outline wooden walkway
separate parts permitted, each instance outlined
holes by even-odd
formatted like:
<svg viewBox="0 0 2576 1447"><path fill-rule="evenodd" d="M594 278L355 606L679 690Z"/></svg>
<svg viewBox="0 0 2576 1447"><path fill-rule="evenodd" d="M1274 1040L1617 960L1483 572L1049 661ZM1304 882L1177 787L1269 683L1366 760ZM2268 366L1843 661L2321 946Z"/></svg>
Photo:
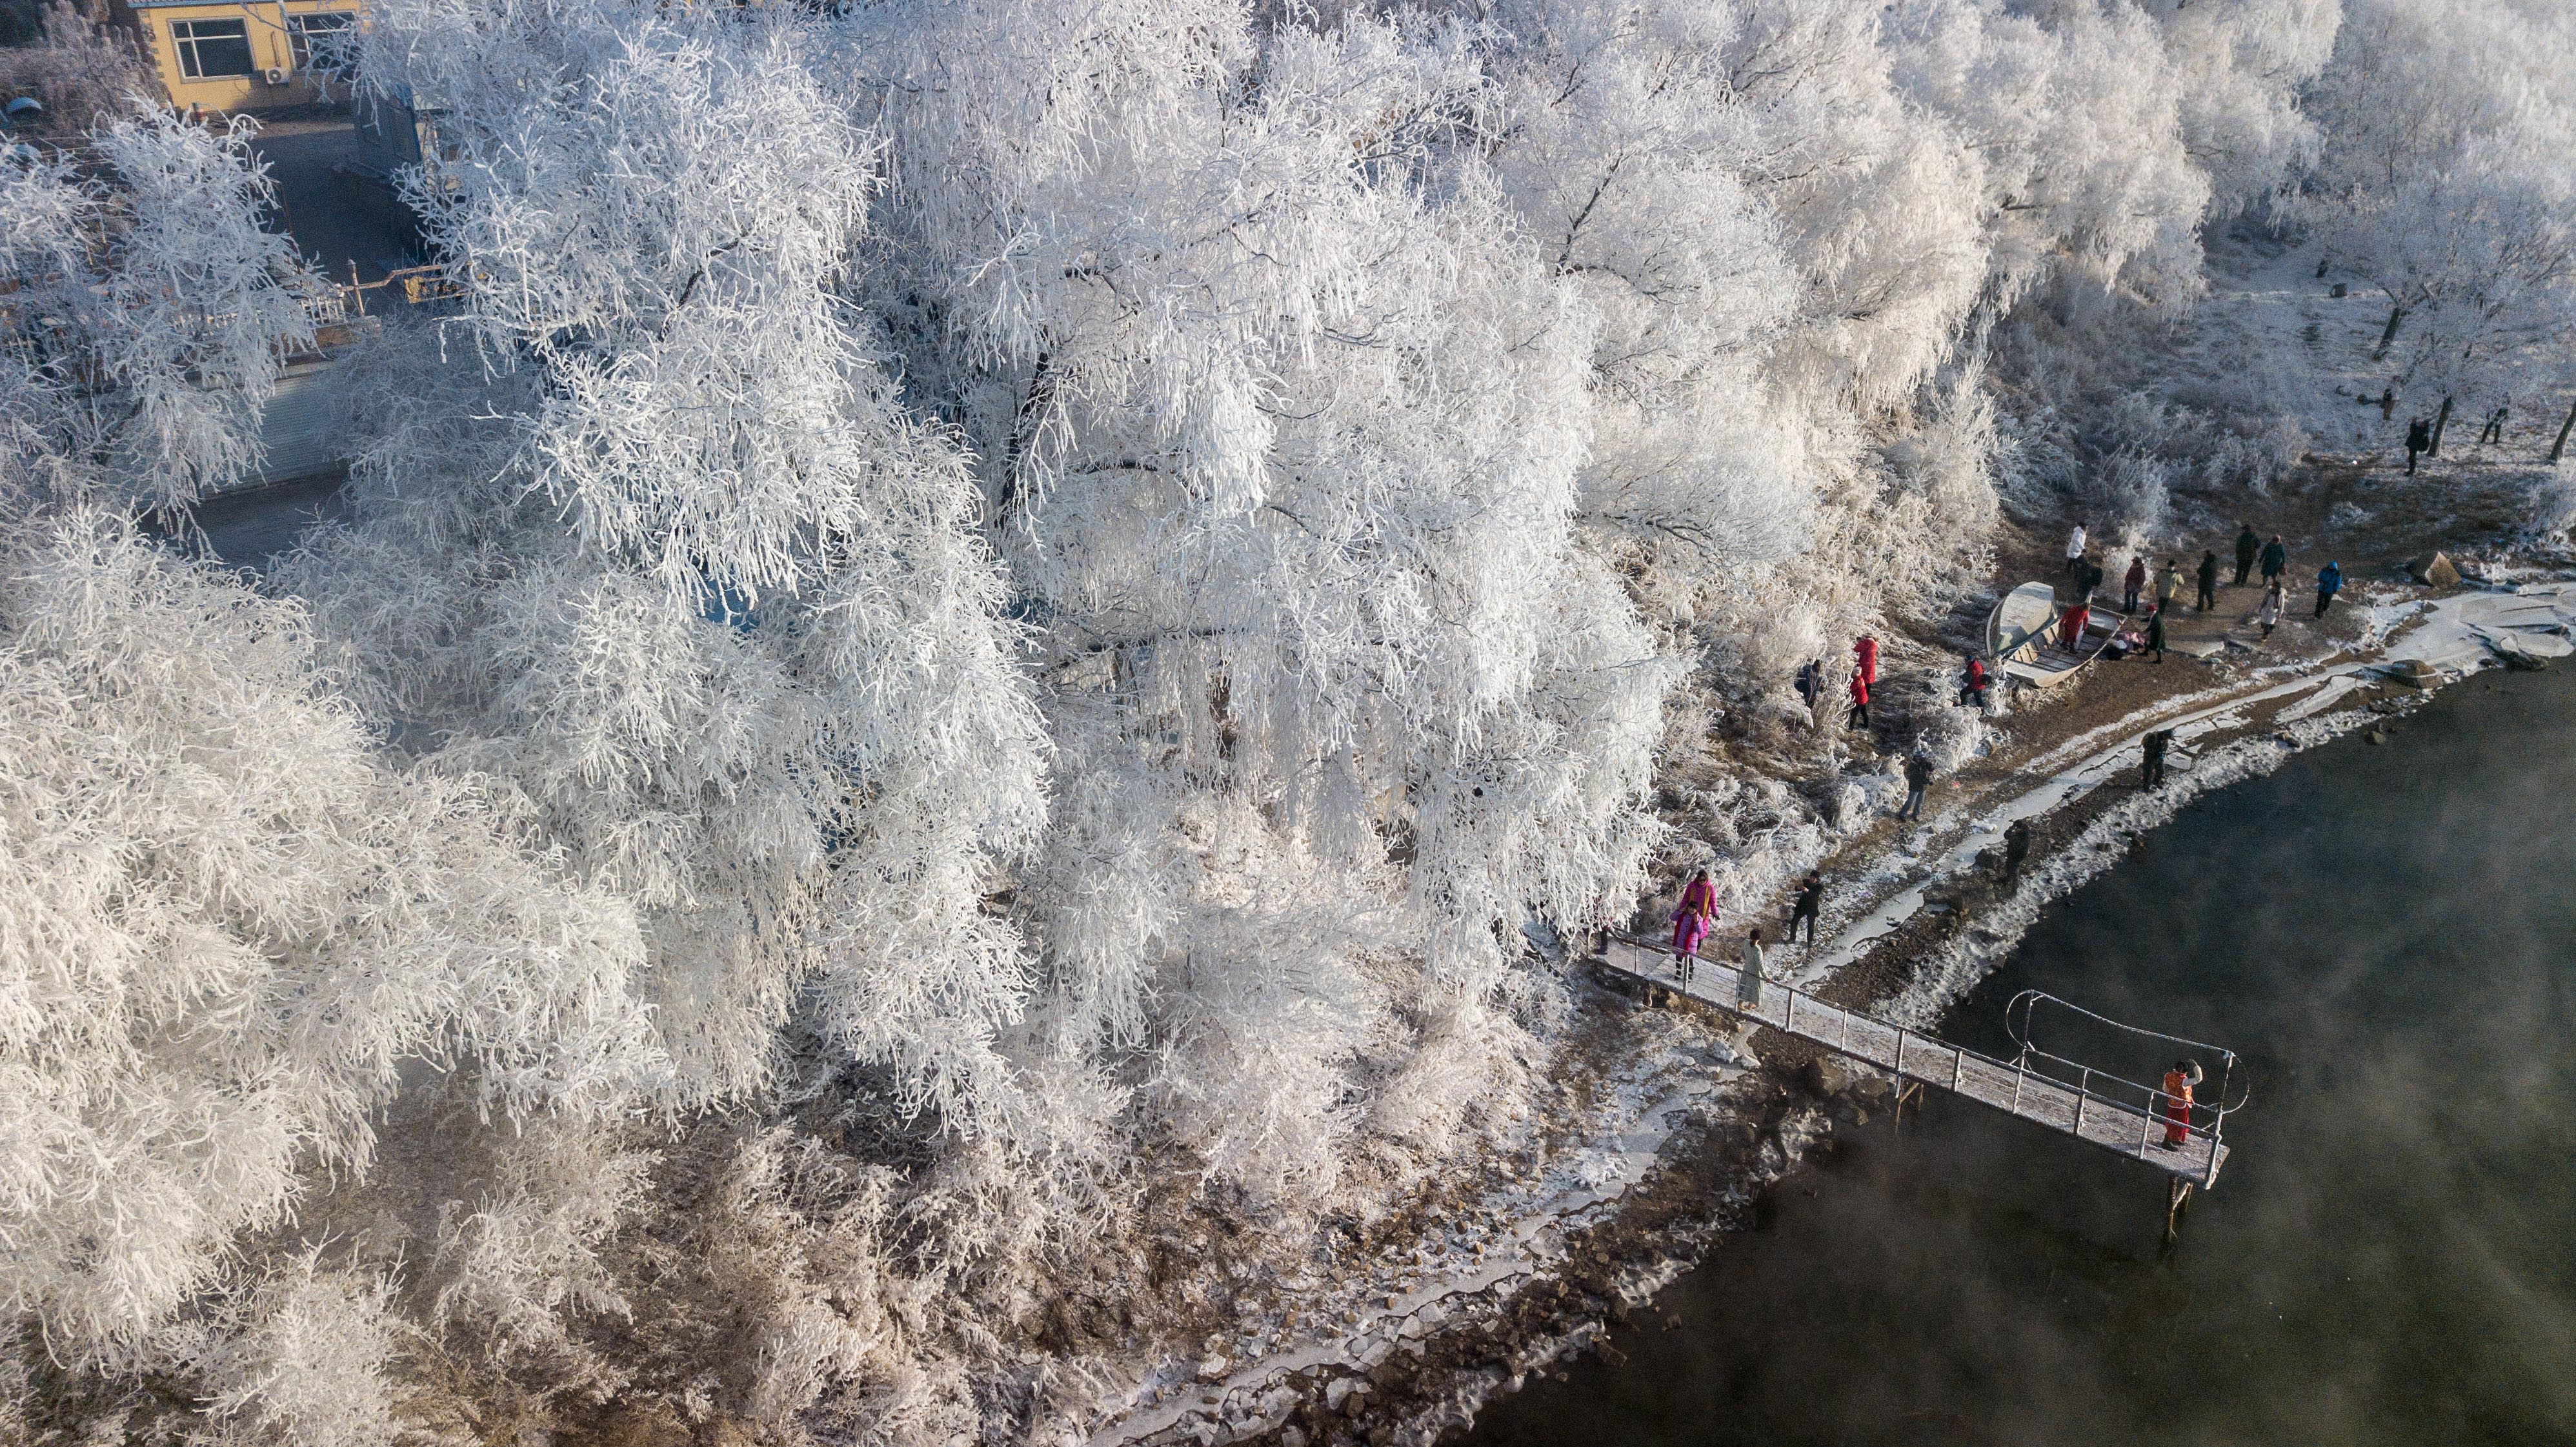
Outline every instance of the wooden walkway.
<svg viewBox="0 0 2576 1447"><path fill-rule="evenodd" d="M1788 985L1766 980L1757 1006L1737 1005L1738 968L1703 956L1686 988L1673 977L1671 951L1613 937L1602 960L1609 968L1778 1030L1910 1081L1945 1090L2142 1162L2205 1189L2213 1186L2229 1150L2209 1129L2195 1123L2180 1146L2165 1148L2166 1123L2157 1112L2154 1088L2084 1069L2070 1082L2033 1065L2003 1061L1833 1005Z"/></svg>

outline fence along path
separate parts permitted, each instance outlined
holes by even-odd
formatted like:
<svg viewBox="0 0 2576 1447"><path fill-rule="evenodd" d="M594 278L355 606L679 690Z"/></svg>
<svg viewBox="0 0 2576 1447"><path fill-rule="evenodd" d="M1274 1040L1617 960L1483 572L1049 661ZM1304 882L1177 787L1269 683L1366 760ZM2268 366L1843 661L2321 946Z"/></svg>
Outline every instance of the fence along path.
<svg viewBox="0 0 2576 1447"><path fill-rule="evenodd" d="M2213 1186L2229 1151L2220 1138L2225 1110L2196 1106L2183 1143L2167 1149L2161 1091L2028 1048L2011 1063L1837 1006L1783 983L1765 980L1757 1006L1737 1004L1738 967L1703 956L1686 986L1673 977L1671 949L1613 935L1602 956L1608 968L1775 1029L1895 1075L1900 1080L1942 1089L2134 1159L2205 1189Z"/></svg>

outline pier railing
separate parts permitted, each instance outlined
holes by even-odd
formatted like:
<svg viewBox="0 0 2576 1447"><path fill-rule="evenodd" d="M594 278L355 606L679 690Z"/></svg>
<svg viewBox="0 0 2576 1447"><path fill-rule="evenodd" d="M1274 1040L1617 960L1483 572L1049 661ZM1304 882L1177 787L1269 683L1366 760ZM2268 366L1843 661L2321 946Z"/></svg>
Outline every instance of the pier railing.
<svg viewBox="0 0 2576 1447"><path fill-rule="evenodd" d="M1602 960L1613 969L1818 1045L1909 1082L1943 1089L2117 1152L2205 1187L2212 1186L2228 1152L2222 1138L2225 1115L2245 1102L2223 1098L2236 1061L2233 1052L2119 1024L2034 991L2016 998L2018 1058L2008 1061L1828 1002L1796 986L1765 979L1748 1000L1740 987L1740 967L1730 962L1700 958L1686 981L1673 974L1671 945L1620 932L1607 938ZM2042 1004L2065 1007L2120 1030L2212 1052L2222 1067L2214 1104L2195 1101L2184 1112L2160 1087L2141 1084L2095 1066L2049 1054L2029 1042L2029 1015Z"/></svg>

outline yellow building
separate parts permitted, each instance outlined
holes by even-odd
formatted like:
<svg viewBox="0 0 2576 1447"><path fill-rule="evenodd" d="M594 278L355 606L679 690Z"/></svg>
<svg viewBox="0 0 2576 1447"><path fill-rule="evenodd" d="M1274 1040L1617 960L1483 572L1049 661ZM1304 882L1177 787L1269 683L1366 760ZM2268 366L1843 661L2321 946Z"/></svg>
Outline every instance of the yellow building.
<svg viewBox="0 0 2576 1447"><path fill-rule="evenodd" d="M360 14L359 0L127 0L173 105L183 109L192 105L211 111L261 110L337 98L317 77L316 62L329 66L336 47L353 38Z"/></svg>

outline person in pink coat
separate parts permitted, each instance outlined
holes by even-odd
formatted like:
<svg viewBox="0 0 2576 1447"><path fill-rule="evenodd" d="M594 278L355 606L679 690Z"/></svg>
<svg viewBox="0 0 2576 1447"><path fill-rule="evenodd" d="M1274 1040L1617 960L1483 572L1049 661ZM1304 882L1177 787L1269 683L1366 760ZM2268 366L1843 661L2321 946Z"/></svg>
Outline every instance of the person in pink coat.
<svg viewBox="0 0 2576 1447"><path fill-rule="evenodd" d="M1686 986L1690 982L1698 951L1713 927L1717 912L1713 881L1707 869L1698 870L1683 892L1673 919L1674 974Z"/></svg>

